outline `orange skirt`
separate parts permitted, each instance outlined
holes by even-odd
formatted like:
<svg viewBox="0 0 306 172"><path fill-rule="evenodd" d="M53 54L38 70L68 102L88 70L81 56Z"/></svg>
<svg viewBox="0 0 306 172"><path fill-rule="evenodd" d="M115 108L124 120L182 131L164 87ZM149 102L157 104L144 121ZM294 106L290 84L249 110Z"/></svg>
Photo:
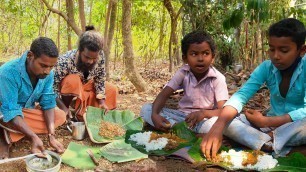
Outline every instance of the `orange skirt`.
<svg viewBox="0 0 306 172"><path fill-rule="evenodd" d="M94 85L94 81L92 80L89 81L85 84L83 84L78 74L71 74L69 75L68 75L62 80L61 84L60 93L61 95L76 96L77 98L76 103L74 108L77 109L76 114L79 120L83 120L83 115L87 107L87 106L91 106L98 107L99 105L98 100L97 102L96 95ZM109 109L115 109L117 105L117 102L118 90L116 86L107 82L105 82L105 98L106 96L105 102Z"/></svg>
<svg viewBox="0 0 306 172"><path fill-rule="evenodd" d="M22 111L24 116L24 120L27 125L37 134L46 134L49 132L48 131L45 120L43 115L43 111L39 109L23 109ZM55 116L54 117L54 122L55 128L63 124L66 120L66 116L65 112L59 109L55 109L54 111ZM25 135L11 132L9 132L10 140L12 142L16 142L25 137Z"/></svg>

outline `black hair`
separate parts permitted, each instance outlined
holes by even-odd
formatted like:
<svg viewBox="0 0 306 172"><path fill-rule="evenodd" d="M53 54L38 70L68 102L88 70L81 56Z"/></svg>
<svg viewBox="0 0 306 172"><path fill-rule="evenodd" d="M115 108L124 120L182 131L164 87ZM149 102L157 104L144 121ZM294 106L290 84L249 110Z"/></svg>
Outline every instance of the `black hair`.
<svg viewBox="0 0 306 172"><path fill-rule="evenodd" d="M189 49L190 44L195 44L193 43L199 44L203 42L207 42L210 46L213 55L217 54L216 53L216 46L211 36L207 32L203 31L195 30L197 31L193 31L184 36L184 37L181 42L181 48L183 56L183 59L186 58L188 49Z"/></svg>
<svg viewBox="0 0 306 172"><path fill-rule="evenodd" d="M286 19L280 20L280 21L271 25L268 31L268 35L269 37L273 36L280 37L291 37L293 42L295 42L297 45L297 49L301 48L301 46L305 44L305 40L306 32L304 24L300 21L296 19L292 18L288 18Z"/></svg>
<svg viewBox="0 0 306 172"><path fill-rule="evenodd" d="M94 26L86 26L86 31L83 33L81 35L79 39L78 50L82 52L86 48L91 51L97 52L98 51L102 50L103 46L103 39L100 33L96 31L95 30Z"/></svg>
<svg viewBox="0 0 306 172"><path fill-rule="evenodd" d="M33 53L35 58L37 58L41 56L41 55L45 55L49 57L53 57L56 58L60 55L59 54L57 47L52 39L45 37L38 37L40 38L36 38L32 43L30 47L30 51Z"/></svg>
<svg viewBox="0 0 306 172"><path fill-rule="evenodd" d="M95 30L95 27L92 25L87 25L89 26L85 26L85 31Z"/></svg>

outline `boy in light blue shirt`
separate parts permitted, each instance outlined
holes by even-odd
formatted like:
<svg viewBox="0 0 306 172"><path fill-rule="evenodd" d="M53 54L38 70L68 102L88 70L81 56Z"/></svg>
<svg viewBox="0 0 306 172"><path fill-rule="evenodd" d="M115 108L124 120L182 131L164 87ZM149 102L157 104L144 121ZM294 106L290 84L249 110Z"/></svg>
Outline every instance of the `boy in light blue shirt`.
<svg viewBox="0 0 306 172"><path fill-rule="evenodd" d="M285 155L289 152L291 147L306 144L306 96L305 92L306 86L306 59L302 58L305 54L306 50L305 41L305 25L297 19L289 18L280 21L272 25L269 29L269 52L270 60L265 61L256 68L249 79L238 92L237 92L227 101L222 110L218 119L211 119L209 132L203 138L201 146L202 151L208 159L214 159L218 150L221 146L223 134L244 145L255 150L273 151L277 155ZM264 83L269 88L271 109L266 116L258 111L250 109L243 114L237 115L250 98L258 91Z"/></svg>

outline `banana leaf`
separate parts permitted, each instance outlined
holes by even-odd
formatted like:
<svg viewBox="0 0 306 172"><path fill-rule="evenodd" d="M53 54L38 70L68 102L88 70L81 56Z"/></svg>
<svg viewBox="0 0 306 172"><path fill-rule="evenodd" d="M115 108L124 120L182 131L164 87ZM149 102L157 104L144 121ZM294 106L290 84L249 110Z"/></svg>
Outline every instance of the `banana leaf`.
<svg viewBox="0 0 306 172"><path fill-rule="evenodd" d="M148 155L140 152L129 144L125 143L125 141L123 140L117 140L104 146L100 149L100 152L102 156L112 162L118 162L118 163L136 160L147 158L148 158Z"/></svg>
<svg viewBox="0 0 306 172"><path fill-rule="evenodd" d="M62 162L77 169L83 169L81 170L90 169L94 169L96 166L93 162L90 157L86 151L90 149L93 153L95 157L95 158L99 159L101 158L100 151L100 147L92 147L79 144L78 144L74 142L70 142L67 149L66 149L64 153L61 157L62 158Z"/></svg>
<svg viewBox="0 0 306 172"><path fill-rule="evenodd" d="M125 142L130 144L135 148L141 152L146 154L153 155L162 155L166 156L171 154L184 147L193 145L196 141L197 140L195 134L189 129L188 128L186 123L184 121L173 126L172 131L175 134L179 137L186 140L188 142L180 143L178 147L172 150L156 150L147 152L145 149L145 147L141 145L137 145L136 142L129 140L130 136L137 133L141 132L141 133L146 131L136 130L127 130L125 140Z"/></svg>
<svg viewBox="0 0 306 172"><path fill-rule="evenodd" d="M303 154L299 153L294 153L286 157L283 157L277 158L278 162L278 166L275 167L275 168L267 170L265 171L278 171L295 172L299 172L306 171L306 158Z"/></svg>
<svg viewBox="0 0 306 172"><path fill-rule="evenodd" d="M115 123L121 126L126 130L131 130L129 129L138 130L142 130L143 126L143 121L140 117L136 118L134 113L130 111L127 110L123 111L115 110L109 111L105 116L104 114L104 110L102 109L89 106L87 110L86 114L84 114L84 119L87 130L90 138L92 142L97 143L109 143L116 140L124 139L126 137L124 136L123 136L111 138L104 137L99 135L99 131L100 125L102 120L110 122Z"/></svg>
<svg viewBox="0 0 306 172"><path fill-rule="evenodd" d="M299 153L294 153L287 157L285 157L277 158L278 164L275 168L271 169L264 170L264 171L269 172L276 171L293 172L297 172L306 171L306 158L303 154ZM204 162L208 165L216 165L221 167L227 170L232 170L230 164L222 163L214 163L207 161L202 152L201 153L200 145L203 139L199 138L193 146L189 149L188 153L192 159L196 162L201 162L206 161ZM229 148L225 146L221 146L221 147L218 152L224 151L228 151L230 149ZM239 169L243 171L249 171L246 169ZM244 150L247 151L252 151L250 150Z"/></svg>

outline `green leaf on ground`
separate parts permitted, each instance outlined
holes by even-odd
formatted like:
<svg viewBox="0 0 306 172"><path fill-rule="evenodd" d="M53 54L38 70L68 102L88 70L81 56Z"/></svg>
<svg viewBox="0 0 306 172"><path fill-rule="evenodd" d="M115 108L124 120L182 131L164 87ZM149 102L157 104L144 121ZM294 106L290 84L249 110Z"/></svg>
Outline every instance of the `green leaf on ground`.
<svg viewBox="0 0 306 172"><path fill-rule="evenodd" d="M100 159L101 155L100 154L100 147L91 147L75 143L76 142L70 142L67 149L66 149L64 153L61 157L62 158L62 162L77 169L83 169L81 170L89 169L93 169L96 167L95 165L86 151L90 149L93 153L95 157L95 158Z"/></svg>
<svg viewBox="0 0 306 172"><path fill-rule="evenodd" d="M115 123L121 126L126 130L132 129L135 130L142 130L143 126L143 121L141 117L135 118L135 114L132 112L127 110L123 111L115 110L109 111L105 116L104 114L104 110L102 109L89 106L87 109L86 115L85 115L84 119L90 139L95 143L109 143L115 140L125 139L125 136L110 138L103 137L99 135L99 131L100 125L102 120L110 122Z"/></svg>
<svg viewBox="0 0 306 172"><path fill-rule="evenodd" d="M123 140L117 140L113 142L108 144L100 149L101 155L105 158L112 162L120 162L118 163L124 162L136 160L141 159L148 158L148 155L146 154L141 153L141 152L134 148L129 144L125 143L125 141Z"/></svg>

